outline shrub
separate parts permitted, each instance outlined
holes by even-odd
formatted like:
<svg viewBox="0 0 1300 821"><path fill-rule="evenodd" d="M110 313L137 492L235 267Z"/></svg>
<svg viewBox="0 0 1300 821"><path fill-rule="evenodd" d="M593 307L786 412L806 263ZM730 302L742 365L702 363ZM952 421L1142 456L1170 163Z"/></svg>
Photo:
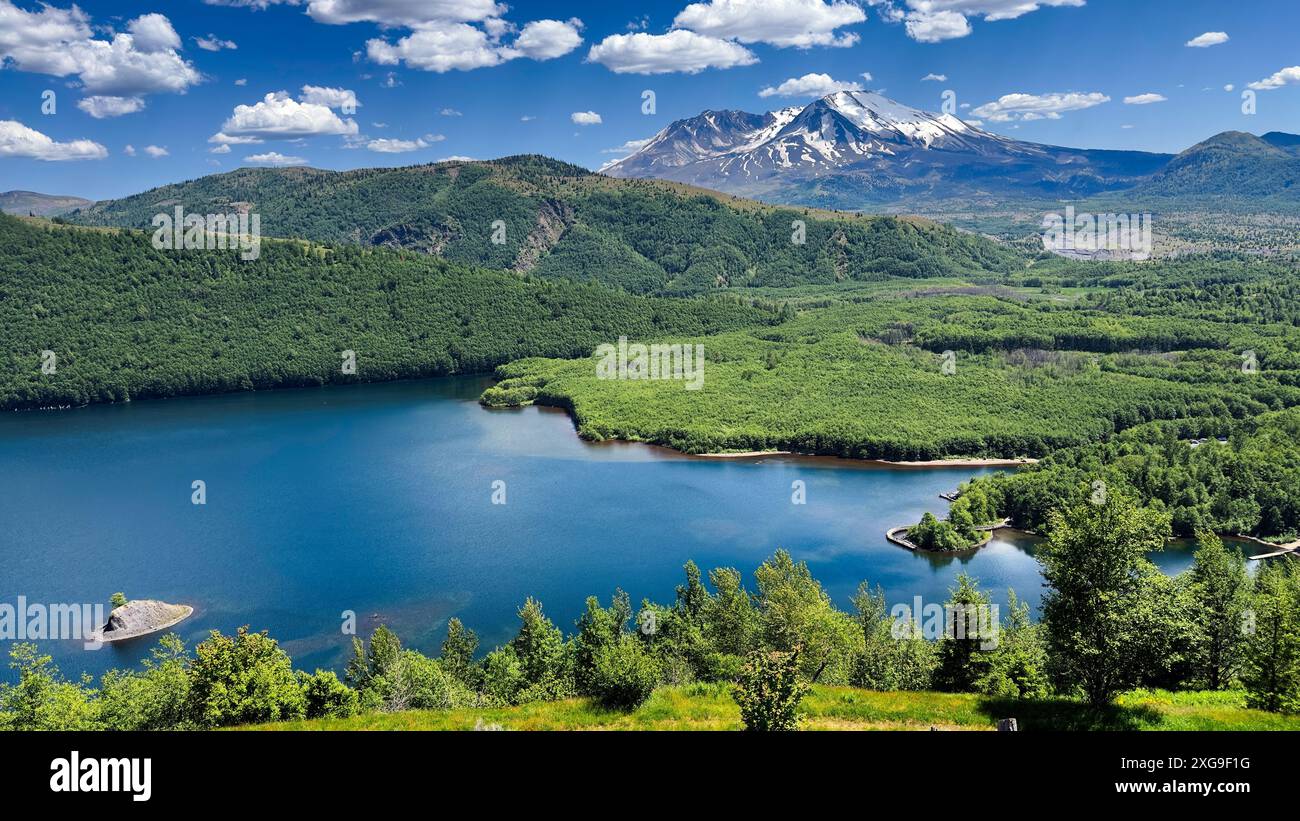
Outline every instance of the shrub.
<svg viewBox="0 0 1300 821"><path fill-rule="evenodd" d="M632 636L626 635L597 650L591 684L592 693L604 707L629 711L634 710L648 699L659 682L661 671L660 663L645 650L641 642Z"/></svg>
<svg viewBox="0 0 1300 821"><path fill-rule="evenodd" d="M306 718L344 718L357 714L359 707L359 699L357 693L341 681L334 672L318 669L312 675L299 671L298 676L306 702Z"/></svg>
<svg viewBox="0 0 1300 821"><path fill-rule="evenodd" d="M749 656L748 663L738 680L732 696L739 705L742 719L748 731L797 731L801 718L797 708L810 687L799 677L799 649L789 653L756 651Z"/></svg>

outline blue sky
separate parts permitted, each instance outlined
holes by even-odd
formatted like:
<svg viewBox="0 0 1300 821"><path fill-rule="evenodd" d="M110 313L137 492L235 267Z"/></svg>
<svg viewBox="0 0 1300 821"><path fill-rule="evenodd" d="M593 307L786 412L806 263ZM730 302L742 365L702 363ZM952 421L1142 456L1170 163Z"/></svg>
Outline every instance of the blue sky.
<svg viewBox="0 0 1300 821"><path fill-rule="evenodd" d="M1016 138L1061 145L1175 152L1223 130L1300 132L1300 4L1292 0L838 0L725 0L619 3L572 0L504 4L489 0L87 0L74 6L67 0L0 0L0 190L24 189L104 199L246 165L301 164L334 169L422 163L458 156L485 159L515 153L542 153L593 168L621 155L611 151L703 109L737 108L756 112L805 103L818 91L849 84L878 90L908 105L939 111L944 90L955 93L960 116ZM1242 91L1254 91L1255 114L1243 114ZM655 113L641 113L645 90L655 92Z"/></svg>

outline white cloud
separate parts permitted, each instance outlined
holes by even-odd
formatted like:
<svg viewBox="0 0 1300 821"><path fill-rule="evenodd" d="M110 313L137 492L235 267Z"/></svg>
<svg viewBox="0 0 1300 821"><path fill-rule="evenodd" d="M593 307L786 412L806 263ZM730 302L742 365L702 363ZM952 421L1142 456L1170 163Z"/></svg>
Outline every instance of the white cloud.
<svg viewBox="0 0 1300 821"><path fill-rule="evenodd" d="M221 144L209 150L209 153L214 154L227 154L232 152L229 144Z"/></svg>
<svg viewBox="0 0 1300 821"><path fill-rule="evenodd" d="M156 13L149 13L134 19L128 23L128 30L133 36L136 47L145 52L152 52L174 50L181 48L181 39L166 16Z"/></svg>
<svg viewBox="0 0 1300 821"><path fill-rule="evenodd" d="M1086 5L1086 0L866 0L867 4L878 7L884 20L891 23L904 23L908 36L920 42L933 43L967 36L972 32L968 17L979 17L986 21L994 21L1014 19L1045 7L1078 7Z"/></svg>
<svg viewBox="0 0 1300 821"><path fill-rule="evenodd" d="M124 147L123 151L126 155L134 157L136 154L136 150L132 144L128 144Z"/></svg>
<svg viewBox="0 0 1300 821"><path fill-rule="evenodd" d="M935 12L912 12L907 15L905 26L908 36L919 42L932 43L968 36L972 31L966 16L953 11L937 11Z"/></svg>
<svg viewBox="0 0 1300 821"><path fill-rule="evenodd" d="M29 158L46 161L56 161L105 158L108 153L104 146L87 139L80 139L67 142L57 142L44 134L13 120L0 120L0 157Z"/></svg>
<svg viewBox="0 0 1300 821"><path fill-rule="evenodd" d="M947 75L934 73L930 73L921 78L921 81L925 81L946 82L948 79Z"/></svg>
<svg viewBox="0 0 1300 821"><path fill-rule="evenodd" d="M1290 66L1282 69L1265 79L1247 84L1248 88L1256 90L1273 90L1291 83L1300 83L1300 66Z"/></svg>
<svg viewBox="0 0 1300 821"><path fill-rule="evenodd" d="M690 4L674 18L673 28L685 29L708 36L748 43L764 43L780 47L808 48L812 46L849 47L859 41L858 35L850 32L836 34L836 29L865 21L867 15L858 4L841 0L711 0Z"/></svg>
<svg viewBox="0 0 1300 821"><path fill-rule="evenodd" d="M476 160L471 157L458 155L447 156L436 161L440 163L445 162L475 162Z"/></svg>
<svg viewBox="0 0 1300 821"><path fill-rule="evenodd" d="M1223 87L1225 92L1232 92L1235 88L1234 84L1229 83Z"/></svg>
<svg viewBox="0 0 1300 821"><path fill-rule="evenodd" d="M1123 102L1128 105L1145 105L1167 101L1167 98L1160 94L1156 93L1144 93L1137 95L1124 97Z"/></svg>
<svg viewBox="0 0 1300 821"><path fill-rule="evenodd" d="M443 141L445 137L441 135L425 135L424 137L413 140L408 140L381 138L369 140L366 144L366 148L371 151L381 153L402 153L425 149L435 143Z"/></svg>
<svg viewBox="0 0 1300 821"><path fill-rule="evenodd" d="M96 96L90 96L77 101L77 107L96 119L100 119L121 116L142 110L145 106L144 100L140 97Z"/></svg>
<svg viewBox="0 0 1300 821"><path fill-rule="evenodd" d="M453 108L443 108L440 112L440 116L451 117L459 117L463 116L462 112Z"/></svg>
<svg viewBox="0 0 1300 821"><path fill-rule="evenodd" d="M293 166L306 165L308 161L304 158L295 156L287 156L274 151L266 153L246 156L245 161L250 163L277 166Z"/></svg>
<svg viewBox="0 0 1300 821"><path fill-rule="evenodd" d="M247 78L241 78L234 81L234 86L247 86Z"/></svg>
<svg viewBox="0 0 1300 821"><path fill-rule="evenodd" d="M1184 43L1187 47L1204 48L1228 42L1230 38L1225 32L1206 32Z"/></svg>
<svg viewBox="0 0 1300 821"><path fill-rule="evenodd" d="M142 150L151 157L158 158L164 157L169 155L168 150L164 147L153 145L148 145Z"/></svg>
<svg viewBox="0 0 1300 821"><path fill-rule="evenodd" d="M200 49L216 52L224 49L233 50L238 48L237 44L229 40L224 40L211 33L205 37L195 36L191 38Z"/></svg>
<svg viewBox="0 0 1300 821"><path fill-rule="evenodd" d="M378 38L367 41L367 56L371 61L381 65L399 65L405 62L409 67L440 73L455 70L465 71L498 65L510 58L499 46L491 42L484 31L464 23L446 23L420 29L392 43Z"/></svg>
<svg viewBox="0 0 1300 821"><path fill-rule="evenodd" d="M285 91L269 93L259 102L253 105L238 105L223 125L220 132L211 138L211 142L233 144L249 143L269 139L292 139L324 135L355 135L359 130L353 119L343 120L327 106L319 103L294 101Z"/></svg>
<svg viewBox="0 0 1300 821"><path fill-rule="evenodd" d="M537 119L537 117L533 115L524 115L520 117L520 122L529 122L533 121Z"/></svg>
<svg viewBox="0 0 1300 821"><path fill-rule="evenodd" d="M114 34L111 39L95 39L90 18L76 6L66 10L44 4L37 13L20 9L10 0L0 0L0 63L9 62L17 70L61 77L76 76L85 92L91 95L134 97L156 92L182 93L202 79L198 71L178 54L180 39L166 17L159 14L146 14L128 21L127 31Z"/></svg>
<svg viewBox="0 0 1300 821"><path fill-rule="evenodd" d="M1086 93L1069 92L1038 95L1019 93L1004 95L996 101L985 104L971 110L972 115L992 122L1027 121L1043 119L1060 119L1062 112L1085 109L1110 101L1109 97L1098 92Z"/></svg>
<svg viewBox="0 0 1300 821"><path fill-rule="evenodd" d="M649 138L628 140L623 145L613 148L609 148L603 149L601 153L614 154L625 156L632 154L649 144L655 138L651 137Z"/></svg>
<svg viewBox="0 0 1300 821"><path fill-rule="evenodd" d="M502 17L508 8L494 0L309 0L307 13L318 22L337 25L361 22L372 22L391 27L419 28L431 23L462 22L480 22ZM254 3L238 3L242 5L254 5Z"/></svg>
<svg viewBox="0 0 1300 821"><path fill-rule="evenodd" d="M810 73L801 77L788 79L777 86L764 88L759 92L759 96L764 98L773 96L790 97L821 97L841 91L852 91L862 89L859 83L836 81L827 74Z"/></svg>
<svg viewBox="0 0 1300 821"><path fill-rule="evenodd" d="M751 65L758 62L758 58L746 48L735 43L678 29L659 36L641 32L608 36L589 50L587 60L603 65L615 73L662 74L678 72L694 74L709 68L727 68Z"/></svg>
<svg viewBox="0 0 1300 821"><path fill-rule="evenodd" d="M344 109L353 111L361 105L358 101L354 91L346 89L308 85L304 85L299 96L301 102L309 104L321 105L331 109Z"/></svg>
<svg viewBox="0 0 1300 821"><path fill-rule="evenodd" d="M576 112L571 114L571 121L577 125L588 126L602 123L601 115L592 111Z"/></svg>
<svg viewBox="0 0 1300 821"><path fill-rule="evenodd" d="M575 18L568 21L548 20L533 21L526 24L512 45L512 49L527 57L538 60L548 60L562 56L575 50L582 42L580 31L583 26L581 21Z"/></svg>

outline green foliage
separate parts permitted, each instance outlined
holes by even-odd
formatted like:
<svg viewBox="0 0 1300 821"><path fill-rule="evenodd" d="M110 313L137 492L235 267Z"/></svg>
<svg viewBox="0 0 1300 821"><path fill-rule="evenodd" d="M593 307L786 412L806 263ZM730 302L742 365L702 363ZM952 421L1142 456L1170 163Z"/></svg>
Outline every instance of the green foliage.
<svg viewBox="0 0 1300 821"><path fill-rule="evenodd" d="M117 592L111 595L110 602L113 609L127 605L128 601L124 594L125 593Z"/></svg>
<svg viewBox="0 0 1300 821"><path fill-rule="evenodd" d="M164 201L198 214L231 212L233 203L244 203L261 216L263 232L270 236L396 248L438 255L450 261L532 273L536 276L598 281L634 292L693 292L725 286L786 286L799 283L878 279L888 276L922 277L961 273L988 277L1023 265L1021 253L983 238L917 219L869 218L773 208L667 183L602 178L571 165L534 155L494 161L335 172L312 169L242 169L160 188L82 209L72 219L87 224L146 229ZM806 222L806 242L790 242L791 222L797 218ZM505 223L504 243L492 242L494 222Z"/></svg>
<svg viewBox="0 0 1300 821"><path fill-rule="evenodd" d="M660 681L661 670L659 663L653 654L647 650L641 641L630 635L621 635L616 640L602 646L596 651L592 670L588 683L589 691L601 704L612 709L633 710L647 700Z"/></svg>
<svg viewBox="0 0 1300 821"><path fill-rule="evenodd" d="M927 690L932 687L938 659L936 643L926 640L912 619L901 623L889 614L883 590L878 588L874 593L864 581L854 597L856 619L863 635L862 651L856 657L850 681L856 686L879 691L906 691Z"/></svg>
<svg viewBox="0 0 1300 821"><path fill-rule="evenodd" d="M739 706L742 720L748 731L796 731L802 718L799 712L800 703L809 690L809 686L800 676L799 649L790 652L770 651L756 651L750 654L733 690L733 697Z"/></svg>
<svg viewBox="0 0 1300 821"><path fill-rule="evenodd" d="M290 658L266 632L255 633L242 626L234 636L226 636L214 630L208 639L196 646L190 672L190 684L186 709L191 721L200 726L211 727L300 718L306 713L306 699L293 671Z"/></svg>
<svg viewBox="0 0 1300 821"><path fill-rule="evenodd" d="M142 234L43 227L0 214L0 408L32 408L257 389L399 379L484 371L511 360L534 355L580 357L624 334L636 338L708 333L775 321L775 313L731 300L640 298L591 284L575 285L471 268L434 258L358 247L319 248L294 242L264 241L258 260L242 262L235 251L159 251ZM342 374L342 351L356 352L356 374ZM55 372L42 374L42 350L56 353Z"/></svg>
<svg viewBox="0 0 1300 821"><path fill-rule="evenodd" d="M907 539L920 548L933 551L956 551L965 550L975 546L976 542L965 537L951 521L939 521L931 512L926 512L919 523L907 531Z"/></svg>
<svg viewBox="0 0 1300 821"><path fill-rule="evenodd" d="M1241 678L1247 692L1247 706L1273 712L1293 713L1300 712L1300 588L1300 578L1289 560L1265 562L1256 576L1254 594L1251 599L1250 626L1244 649L1244 662Z"/></svg>
<svg viewBox="0 0 1300 821"><path fill-rule="evenodd" d="M577 632L572 641L571 648L574 666L574 680L578 693L598 695L597 660L606 648L617 645L625 634L626 627L631 615L630 598L621 590L616 592L608 609L602 608L595 596L586 599L586 609L576 622Z"/></svg>
<svg viewBox="0 0 1300 821"><path fill-rule="evenodd" d="M40 654L35 644L17 643L11 646L9 667L18 674L17 684L0 683L0 730L17 730L79 731L97 728L97 707L88 688L89 680L69 681L63 677L48 655Z"/></svg>
<svg viewBox="0 0 1300 821"><path fill-rule="evenodd" d="M561 632L544 614L540 603L530 597L519 610L520 628L510 645L518 662L524 688L513 696L520 703L537 700L550 700L571 695L574 691L572 663Z"/></svg>
<svg viewBox="0 0 1300 821"><path fill-rule="evenodd" d="M478 638L474 631L465 628L460 619L452 617L448 623L448 633L442 644L439 660L442 667L446 672L471 689L478 685L478 672L474 665L473 658L479 642Z"/></svg>
<svg viewBox="0 0 1300 821"><path fill-rule="evenodd" d="M298 671L297 676L306 701L305 712L306 718L345 718L356 714L359 709L359 699L357 693L341 681L333 671L317 669L313 675Z"/></svg>
<svg viewBox="0 0 1300 821"><path fill-rule="evenodd" d="M1165 615L1149 597L1155 577L1163 578L1145 556L1162 548L1168 532L1168 518L1141 508L1119 495L1111 492L1102 504L1083 503L1053 515L1051 537L1039 552L1047 589L1042 600L1043 626L1057 687L1066 693L1077 688L1091 705L1110 703L1118 694L1137 685L1156 662L1151 632Z"/></svg>
<svg viewBox="0 0 1300 821"><path fill-rule="evenodd" d="M996 634L986 635L989 631L998 631L989 617L991 604L989 597L980 590L977 581L963 572L957 577L957 588L949 590L949 598L945 604L946 623L944 631L938 643L939 664L935 672L935 684L939 689L954 692L966 692L974 689L975 683L987 673L989 656L984 653L990 643L997 642Z"/></svg>
<svg viewBox="0 0 1300 821"><path fill-rule="evenodd" d="M191 716L187 713L191 680L190 659L183 642L175 634L168 634L161 639L158 646L151 651L151 658L144 661L142 671L111 671L102 678L98 696L101 724L106 729L128 731L157 731L183 728L191 725Z"/></svg>
<svg viewBox="0 0 1300 821"><path fill-rule="evenodd" d="M1244 558L1240 552L1228 550L1214 533L1202 532L1197 535L1198 546L1191 571L1191 597L1195 603L1198 634L1195 681L1202 687L1213 690L1223 689L1233 684L1239 671L1245 636L1244 621L1250 602L1251 580L1246 571Z"/></svg>
<svg viewBox="0 0 1300 821"><path fill-rule="evenodd" d="M811 574L805 562L795 562L787 551L779 549L772 558L762 564L755 572L758 590L759 623L766 646L782 651L798 651L801 674L812 683L843 683L848 681L860 633L850 616L834 607L829 597Z"/></svg>

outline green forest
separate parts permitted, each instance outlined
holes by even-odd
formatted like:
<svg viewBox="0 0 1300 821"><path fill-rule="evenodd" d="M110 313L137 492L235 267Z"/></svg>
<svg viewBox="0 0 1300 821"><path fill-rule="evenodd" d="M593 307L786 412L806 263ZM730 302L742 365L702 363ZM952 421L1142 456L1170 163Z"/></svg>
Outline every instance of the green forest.
<svg viewBox="0 0 1300 821"><path fill-rule="evenodd" d="M323 246L302 242L264 242L259 260L243 261L236 252L155 251L144 233L65 228L0 214L0 408L41 408L133 399L359 381L379 381L491 370L499 364L524 356L580 356L617 335L704 334L778 321L776 311L727 299L670 299L636 296L591 284L544 281L531 276L471 267L421 255L354 246ZM355 374L343 373L344 351L356 353ZM42 351L53 351L54 373L44 373Z"/></svg>
<svg viewBox="0 0 1300 821"><path fill-rule="evenodd" d="M636 293L690 293L722 287L773 286L903 277L921 278L947 275L998 278L1025 266L1023 254L1002 244L916 218L875 217L769 206L670 183L606 178L565 163L538 156L522 156L493 161L336 172L307 169L244 169L159 188L120 200L101 202L66 217L82 224L147 229L154 215L181 206L189 213L206 214L247 210L260 214L263 234L339 244L401 248L466 264L528 272L548 278L597 281Z"/></svg>

